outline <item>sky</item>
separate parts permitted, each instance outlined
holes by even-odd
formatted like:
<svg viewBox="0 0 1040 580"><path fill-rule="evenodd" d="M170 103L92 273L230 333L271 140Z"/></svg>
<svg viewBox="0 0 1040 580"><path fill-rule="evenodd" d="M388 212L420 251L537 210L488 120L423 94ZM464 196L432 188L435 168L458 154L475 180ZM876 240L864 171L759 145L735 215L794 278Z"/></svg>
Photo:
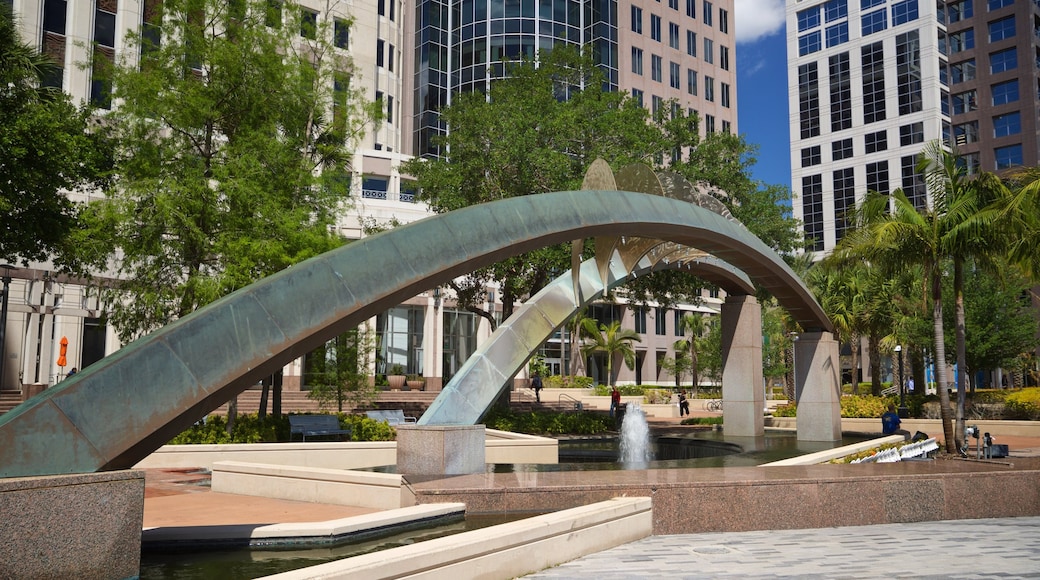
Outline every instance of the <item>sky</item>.
<svg viewBox="0 0 1040 580"><path fill-rule="evenodd" d="M784 26L785 13L784 0L735 0L735 18L734 23L736 38L738 129L748 142L759 146L758 163L752 168L753 178L767 184L791 186L786 50Z"/></svg>

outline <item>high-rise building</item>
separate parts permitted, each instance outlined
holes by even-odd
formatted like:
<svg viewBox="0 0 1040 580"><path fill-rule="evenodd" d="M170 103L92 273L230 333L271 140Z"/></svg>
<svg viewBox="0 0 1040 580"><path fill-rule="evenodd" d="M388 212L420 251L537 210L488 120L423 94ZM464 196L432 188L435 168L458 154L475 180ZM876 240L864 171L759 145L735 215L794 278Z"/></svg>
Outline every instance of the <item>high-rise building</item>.
<svg viewBox="0 0 1040 580"><path fill-rule="evenodd" d="M810 251L829 253L849 227L849 211L871 191L888 193L900 187L919 208L926 203L927 191L914 163L927 141L941 140L958 154L967 172L998 171L1012 166L1038 163L1037 120L1040 10L1036 1L990 0L788 0L787 5L787 31L793 213L803 224Z"/></svg>
<svg viewBox="0 0 1040 580"><path fill-rule="evenodd" d="M366 99L383 104L384 120L368 127L353 156L351 181L353 208L340 217L339 232L348 239L362 236L362 222L411 221L429 213L425 205L416 202L414 188L399 167L412 156L442 155L430 138L446 130L437 113L458 91L486 91L489 83L504 74L506 64L562 44L590 45L607 78L607 90L626 90L655 112L669 99L701 116L701 133L737 130L734 0L398 0L296 0L266 0L267 18L274 23L300 20L302 38L325 25L335 49L351 57L357 74L350 82L362 88ZM157 16L163 0L0 0L13 9L24 41L52 57L60 69L44 82L105 110L119 105L111 100L111 87L96 72L102 58L112 62L125 55L128 31L138 31L151 42L160 42L167 31ZM84 284L55 275L48 263L14 271L4 356L8 361L0 387L9 389L23 383L54 384L68 369L54 365L60 337L69 338L68 366L82 368L120 347L114 332L104 324L103 306ZM425 374L433 385L447 379L489 331L487 323L463 309L452 308L434 291L413 298L374 320L381 338L382 365L401 364L410 373ZM662 310L659 314L660 343L639 358L648 368L635 371L634 378L661 376L661 361L670 348ZM286 369L298 388L307 363L298 360ZM495 306L495 289L489 289L487 307ZM561 361L546 361L559 371ZM291 5L300 15L284 13Z"/></svg>

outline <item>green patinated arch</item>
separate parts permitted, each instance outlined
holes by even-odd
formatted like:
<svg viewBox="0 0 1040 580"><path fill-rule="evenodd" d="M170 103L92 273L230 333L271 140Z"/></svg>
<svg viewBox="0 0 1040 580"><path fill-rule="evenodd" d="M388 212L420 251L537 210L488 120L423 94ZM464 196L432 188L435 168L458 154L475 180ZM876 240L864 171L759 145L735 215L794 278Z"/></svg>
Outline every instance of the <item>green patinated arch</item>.
<svg viewBox="0 0 1040 580"><path fill-rule="evenodd" d="M294 266L225 297L133 343L0 417L0 476L40 475L129 468L209 411L292 360L376 314L430 288L498 260L540 247L593 236L643 236L695 247L735 266L772 294L804 328L830 331L832 325L801 280L765 245L742 226L690 203L658 196L621 191L566 191L512 198L427 218L356 242Z"/></svg>
<svg viewBox="0 0 1040 580"><path fill-rule="evenodd" d="M579 269L577 293L570 270L558 277L528 300L485 341L452 378L418 421L418 425L453 425L476 424L490 408L515 375L546 340L580 308L603 296L606 291L622 285L635 278L658 270L673 269L688 272L725 290L728 295L746 295L755 292L752 283L744 273L723 262L696 250L658 241L640 239L647 245L639 244L644 250L636 264L627 263L623 254L615 251L601 272L602 261L590 259L582 263Z"/></svg>

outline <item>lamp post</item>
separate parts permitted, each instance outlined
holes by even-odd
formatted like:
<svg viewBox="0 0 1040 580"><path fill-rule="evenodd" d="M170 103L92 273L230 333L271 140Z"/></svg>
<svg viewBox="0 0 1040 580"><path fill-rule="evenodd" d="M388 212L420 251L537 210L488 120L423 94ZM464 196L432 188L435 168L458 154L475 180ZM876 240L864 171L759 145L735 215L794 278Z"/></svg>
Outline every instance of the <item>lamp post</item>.
<svg viewBox="0 0 1040 580"><path fill-rule="evenodd" d="M4 271L2 278L2 298L0 298L0 332L0 389L4 387L5 377L6 345L5 340L9 298L9 287L12 280L10 273L14 266L3 264L0 266Z"/></svg>
<svg viewBox="0 0 1040 580"><path fill-rule="evenodd" d="M898 416L901 418L908 418L908 409L905 400L905 387L903 377L903 361L901 345L896 345L894 349L897 355L898 359L899 392L900 396L900 403L898 411Z"/></svg>

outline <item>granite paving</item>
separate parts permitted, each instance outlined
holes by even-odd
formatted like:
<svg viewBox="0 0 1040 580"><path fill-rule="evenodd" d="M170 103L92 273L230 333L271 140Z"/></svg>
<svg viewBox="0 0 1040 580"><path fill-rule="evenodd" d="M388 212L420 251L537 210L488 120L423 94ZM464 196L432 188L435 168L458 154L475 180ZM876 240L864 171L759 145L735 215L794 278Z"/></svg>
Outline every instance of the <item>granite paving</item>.
<svg viewBox="0 0 1040 580"><path fill-rule="evenodd" d="M982 579L1040 578L1040 517L978 519L795 530L689 534L654 536L590 555L523 578L537 580L585 578L608 580L657 578L672 579L727 578L771 579L776 578L907 578Z"/></svg>

